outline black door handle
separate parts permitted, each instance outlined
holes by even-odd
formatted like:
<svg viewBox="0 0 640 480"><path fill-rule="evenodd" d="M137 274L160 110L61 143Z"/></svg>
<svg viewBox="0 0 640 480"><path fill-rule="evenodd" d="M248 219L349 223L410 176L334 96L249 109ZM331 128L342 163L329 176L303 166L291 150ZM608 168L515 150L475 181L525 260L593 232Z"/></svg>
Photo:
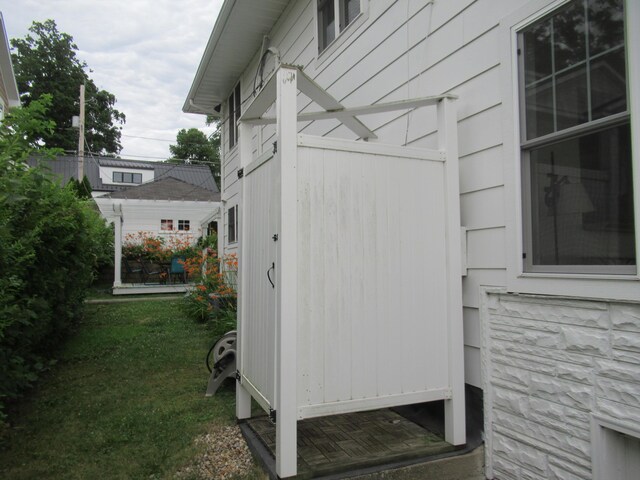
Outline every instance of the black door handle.
<svg viewBox="0 0 640 480"><path fill-rule="evenodd" d="M271 278L270 273L271 269L275 271L275 263L272 263L272 264L268 270L267 271L267 277L273 289L274 287L275 289L275 285Z"/></svg>

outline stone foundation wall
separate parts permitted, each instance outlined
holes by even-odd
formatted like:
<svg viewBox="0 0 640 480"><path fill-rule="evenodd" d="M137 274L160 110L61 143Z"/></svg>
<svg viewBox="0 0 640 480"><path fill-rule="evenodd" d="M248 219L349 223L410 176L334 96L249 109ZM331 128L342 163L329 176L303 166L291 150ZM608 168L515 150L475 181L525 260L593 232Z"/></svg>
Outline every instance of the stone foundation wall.
<svg viewBox="0 0 640 480"><path fill-rule="evenodd" d="M483 377L485 401L485 425L488 477L502 479L592 479L592 456L601 453L592 451L592 414L607 418L637 431L640 424L640 305L553 297L516 295L494 290L485 290L481 312L481 321L483 328Z"/></svg>

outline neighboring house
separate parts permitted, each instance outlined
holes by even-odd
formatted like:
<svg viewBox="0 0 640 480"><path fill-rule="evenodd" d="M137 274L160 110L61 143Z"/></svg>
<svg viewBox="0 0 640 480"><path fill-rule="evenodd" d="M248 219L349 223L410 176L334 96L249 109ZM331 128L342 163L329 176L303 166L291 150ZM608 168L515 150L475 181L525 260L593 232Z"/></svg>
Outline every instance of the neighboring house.
<svg viewBox="0 0 640 480"><path fill-rule="evenodd" d="M640 460L640 279L637 268L640 216L640 2L633 0L403 0L384 2L365 0L267 0L258 2L228 0L224 2L183 110L218 115L222 118L222 233L226 254L237 249L243 222L260 222L260 218L243 218L243 168L271 151L279 134L272 124L248 129L240 116L268 108L260 89L274 87L267 79L276 61L297 66L334 99L349 108L451 93L457 96L460 209L466 273L462 278L465 383L483 395L487 478L636 478ZM362 120L375 134L368 143L439 149L435 115L424 109L363 115ZM302 93L295 108L301 116L296 128L301 134L355 140L359 137L337 119L303 114L320 110ZM417 211L398 205L397 216L413 210L409 222L432 210L444 198ZM267 267L257 266L255 274L263 277ZM402 291L411 288L398 276ZM400 234L395 249L404 248Z"/></svg>
<svg viewBox="0 0 640 480"><path fill-rule="evenodd" d="M175 236L195 242L200 237L217 228L217 215L220 205L220 195L209 167L202 165L177 164L119 159L108 157L84 157L83 172L89 181L94 199L104 218L116 224L116 269L113 293L136 293L131 289L123 288L121 282L120 261L121 247L127 235L145 232L162 237ZM72 178L78 178L79 156L64 156L53 159L30 159L31 164L39 163L56 175L64 186Z"/></svg>
<svg viewBox="0 0 640 480"><path fill-rule="evenodd" d="M6 110L20 105L20 99L12 63L10 52L10 46L6 31L2 15L0 12L0 119L4 118Z"/></svg>
<svg viewBox="0 0 640 480"><path fill-rule="evenodd" d="M177 236L194 240L208 233L202 230L203 220L208 219L219 206L220 193L171 177L165 177L153 182L103 195L94 198L102 214L106 217L111 216L116 204L122 211L122 234L125 239L127 235L143 231L160 237Z"/></svg>

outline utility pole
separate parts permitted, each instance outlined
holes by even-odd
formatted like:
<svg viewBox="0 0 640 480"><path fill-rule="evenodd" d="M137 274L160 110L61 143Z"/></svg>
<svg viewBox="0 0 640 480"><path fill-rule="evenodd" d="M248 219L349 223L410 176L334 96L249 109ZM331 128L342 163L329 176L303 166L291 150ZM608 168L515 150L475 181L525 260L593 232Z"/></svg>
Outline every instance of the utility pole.
<svg viewBox="0 0 640 480"><path fill-rule="evenodd" d="M85 87L84 82L80 87L80 104L79 127L78 155L78 181L81 182L84 176L84 153L85 131Z"/></svg>

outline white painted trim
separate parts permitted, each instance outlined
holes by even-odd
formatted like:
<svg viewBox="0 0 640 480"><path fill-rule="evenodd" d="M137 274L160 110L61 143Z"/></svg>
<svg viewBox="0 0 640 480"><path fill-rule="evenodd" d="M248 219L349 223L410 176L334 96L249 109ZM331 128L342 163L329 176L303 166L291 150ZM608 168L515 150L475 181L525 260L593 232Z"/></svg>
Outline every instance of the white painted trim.
<svg viewBox="0 0 640 480"><path fill-rule="evenodd" d="M446 237L447 249L446 253L447 273L447 312L449 385L452 390L452 398L445 402L445 440L454 445L463 445L466 441L464 370L464 350L462 293L460 237L461 232L458 153L457 117L454 99L446 98L440 101L437 107L438 129L438 147L446 152L446 161L444 165L444 172L446 212Z"/></svg>
<svg viewBox="0 0 640 480"><path fill-rule="evenodd" d="M321 52L319 52L318 25L318 15L317 0L314 0L312 4L314 11L314 35L315 51L317 55L315 63L315 69L317 70L326 62L333 57L335 52L342 50L346 42L360 27L364 23L369 19L369 0L360 0L361 12L342 32L338 32L334 40ZM338 24L338 18L336 18L336 24Z"/></svg>
<svg viewBox="0 0 640 480"><path fill-rule="evenodd" d="M244 169L244 176L247 176L258 168L266 163L274 157L274 154L270 151L268 151L259 156L259 157L247 165ZM243 226L244 229L244 223Z"/></svg>
<svg viewBox="0 0 640 480"><path fill-rule="evenodd" d="M490 327L488 309L488 294L502 294L507 293L506 289L497 287L489 287L479 286L480 310L481 346L480 350L481 368L481 382L483 393L484 432L485 454L485 475L487 479L494 479L493 466L493 432L492 428L493 424L493 390L491 380L493 369L492 360Z"/></svg>
<svg viewBox="0 0 640 480"><path fill-rule="evenodd" d="M640 430L637 425L628 423L599 414L591 414L591 440L592 462L592 468L593 480L610 480L610 471L603 457L606 447L606 443L603 430L606 429L619 432L635 438L640 439Z"/></svg>
<svg viewBox="0 0 640 480"><path fill-rule="evenodd" d="M331 415L338 413L342 414L346 413L405 405L427 402L438 400L446 400L451 398L451 390L448 388L441 388L437 389L432 389L419 392L413 392L374 398L349 400L315 405L306 405L298 408L298 420Z"/></svg>
<svg viewBox="0 0 640 480"><path fill-rule="evenodd" d="M246 292L245 281L247 277L247 269L243 260L245 257L243 235L247 227L246 215L238 207L247 203L245 202L247 193L244 187L244 181L240 181L240 191L239 195L240 199L236 212L236 217L240 213L240 221L236 233L237 241L237 248L240 253L238 257L239 266L238 285L237 312L237 330L236 353L237 369L242 376L244 364L244 337L243 333L244 325L244 318L243 313L246 309L246 296L243 294ZM240 419L251 418L251 393L242 382L236 380L236 417ZM239 139L239 150L241 166L251 159L252 149L252 141L251 136L253 128L241 122L238 127Z"/></svg>
<svg viewBox="0 0 640 480"><path fill-rule="evenodd" d="M460 227L461 247L461 276L465 277L468 273L468 265L467 244L467 233L468 229L465 227Z"/></svg>
<svg viewBox="0 0 640 480"><path fill-rule="evenodd" d="M194 287L187 285L171 285L155 284L151 285L141 284L123 284L119 286L114 286L112 291L113 295L122 295L145 294L154 293L152 294L167 293L183 293L192 289Z"/></svg>
<svg viewBox="0 0 640 480"><path fill-rule="evenodd" d="M297 114L298 68L282 67L277 70L277 94L276 101L278 154L276 158L280 168L280 184L275 187L280 189L280 207L278 225L279 238L276 247L276 407L277 412L276 425L276 472L282 478L297 475L297 305L298 301L297 286L297 127L296 118Z"/></svg>
<svg viewBox="0 0 640 480"><path fill-rule="evenodd" d="M523 232L522 173L521 169L520 118L518 84L517 32L571 0L532 0L501 20L499 30L499 42L501 46L502 84L503 100L502 105L503 159L505 186L505 225L507 252L507 287L509 292L549 295L561 295L599 299L640 301L640 272L636 271L635 275L538 273L524 272L522 258L524 237ZM640 88L640 49L640 6L638 2L626 0L626 10L629 88L633 153L633 165L634 185L640 185ZM640 188L635 193L635 208L636 226L640 225ZM640 229L636 227L636 253L640 252Z"/></svg>
<svg viewBox="0 0 640 480"><path fill-rule="evenodd" d="M241 385L260 406L265 412L269 412L272 406L268 400L251 382L246 376L242 375Z"/></svg>
<svg viewBox="0 0 640 480"><path fill-rule="evenodd" d="M427 160L439 162L444 162L446 154L440 150L436 150L424 149L377 143L368 143L361 141L346 140L328 137L321 137L302 134L298 134L298 146L302 147L351 152L388 156L421 160Z"/></svg>
<svg viewBox="0 0 640 480"><path fill-rule="evenodd" d="M298 114L298 122L305 122L318 120L335 119L341 120L361 115L368 115L395 111L412 109L427 106L435 106L438 102L444 98L456 99L458 96L451 94L445 94L391 102L379 103L357 107L343 108L331 108L326 111L303 113ZM275 117L247 117L244 121L256 125L268 125L277 123Z"/></svg>

